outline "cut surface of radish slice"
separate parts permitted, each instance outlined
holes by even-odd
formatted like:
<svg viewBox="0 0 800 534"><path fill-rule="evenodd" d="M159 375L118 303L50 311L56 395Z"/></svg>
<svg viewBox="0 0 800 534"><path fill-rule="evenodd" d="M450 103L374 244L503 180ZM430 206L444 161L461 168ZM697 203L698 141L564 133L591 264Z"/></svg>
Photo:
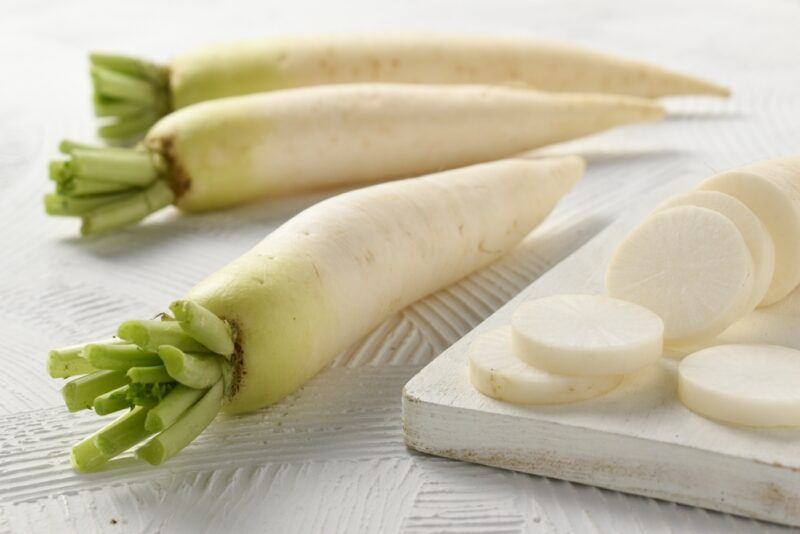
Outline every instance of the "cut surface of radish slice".
<svg viewBox="0 0 800 534"><path fill-rule="evenodd" d="M730 171L712 177L700 183L697 187L702 190L714 190L728 194L738 199L759 217L766 226L772 237L775 248L776 262L775 271L771 285L761 304L768 305L777 302L789 294L800 282L800 238L800 191L793 189L790 184L779 176L769 177L767 172L759 172L760 167L754 166L754 172L744 171Z"/></svg>
<svg viewBox="0 0 800 534"><path fill-rule="evenodd" d="M511 327L507 326L479 335L471 344L468 351L470 380L474 387L483 394L498 400L519 404L553 404L575 402L601 395L615 388L624 378L620 375L581 377L552 374L527 364L513 354L511 340Z"/></svg>
<svg viewBox="0 0 800 534"><path fill-rule="evenodd" d="M714 336L745 314L752 295L754 266L752 257L739 230L727 217L709 209L692 206L680 206L658 212L647 219L621 243L612 257L606 276L606 285L610 296L639 304L653 311L661 317L665 325L665 343L676 345L693 344Z"/></svg>
<svg viewBox="0 0 800 534"><path fill-rule="evenodd" d="M652 311L636 304L602 295L558 295L528 301L519 306L512 317L512 346L514 354L526 363L547 371L564 375L587 376L631 373L656 361L662 355L664 324L662 319Z"/></svg>
<svg viewBox="0 0 800 534"><path fill-rule="evenodd" d="M704 416L735 424L760 427L800 426L800 351L774 345L722 345L699 351L682 360L679 366L679 398L689 409Z"/></svg>
<svg viewBox="0 0 800 534"><path fill-rule="evenodd" d="M711 190L697 190L674 196L661 205L658 209L667 209L672 207L689 205L711 209L729 218L739 230L754 260L754 284L751 302L748 306L747 313L762 303L771 284L775 270L775 249L773 240L764 223L743 203L737 199L727 194Z"/></svg>

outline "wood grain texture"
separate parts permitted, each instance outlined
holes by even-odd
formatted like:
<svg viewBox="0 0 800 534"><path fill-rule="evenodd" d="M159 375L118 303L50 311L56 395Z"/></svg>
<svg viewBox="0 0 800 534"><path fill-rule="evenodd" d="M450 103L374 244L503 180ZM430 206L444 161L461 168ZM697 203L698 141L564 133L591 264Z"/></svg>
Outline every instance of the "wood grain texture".
<svg viewBox="0 0 800 534"><path fill-rule="evenodd" d="M800 6L795 0L769 0L756 6L745 0L670 0L609 2L508 0L502 3L453 0L397 2L366 0L324 3L317 0L213 2L57 3L5 0L0 20L0 239L4 253L0 261L0 429L0 532L215 532L228 527L237 531L324 532L743 532L780 530L773 526L674 504L408 452L401 441L400 394L404 381L548 269L583 244L656 185L685 173L704 175L756 159L784 154L800 146L798 85ZM44 169L60 138L93 139L86 54L90 50L125 52L162 60L198 44L270 34L400 29L541 35L644 58L730 84L736 93L733 101L691 100L669 101L670 117L662 123L619 130L545 151L586 154L590 165L587 175L543 228L508 258L393 317L296 396L277 407L222 425L185 451L185 459L158 469L122 467L118 484L114 476L78 477L66 468L66 445L100 423L87 416L70 417L60 403L60 382L44 378L45 350L58 345L107 336L124 319L154 315L204 276L237 257L283 221L322 196L311 196L188 218L168 210L139 227L112 236L78 241L75 221L44 218L40 198L49 188ZM276 425L284 412L291 424Z"/></svg>

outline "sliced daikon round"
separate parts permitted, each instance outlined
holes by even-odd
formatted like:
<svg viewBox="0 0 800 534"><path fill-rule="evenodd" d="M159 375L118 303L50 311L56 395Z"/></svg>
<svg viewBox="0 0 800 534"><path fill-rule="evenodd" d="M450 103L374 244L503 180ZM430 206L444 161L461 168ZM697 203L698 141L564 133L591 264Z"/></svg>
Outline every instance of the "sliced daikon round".
<svg viewBox="0 0 800 534"><path fill-rule="evenodd" d="M768 305L781 300L800 284L800 238L800 192L780 176L774 175L761 166L755 165L741 170L726 172L712 177L700 183L698 189L719 191L737 198L759 217L766 226L772 237L775 248L776 261L775 272L770 287L761 304ZM752 167L752 172L748 171Z"/></svg>
<svg viewBox="0 0 800 534"><path fill-rule="evenodd" d="M507 326L480 335L473 341L468 350L470 380L477 390L487 396L503 401L520 404L551 404L575 402L602 395L616 387L622 380L622 375L576 377L552 374L525 363L513 354L511 344L511 328Z"/></svg>
<svg viewBox="0 0 800 534"><path fill-rule="evenodd" d="M639 226L620 244L611 260L606 276L606 285L610 296L639 304L653 311L661 317L665 325L665 344L680 345L698 343L721 332L745 313L752 294L754 265L752 257L739 230L727 217L709 209L692 206L679 206L655 213Z"/></svg>
<svg viewBox="0 0 800 534"><path fill-rule="evenodd" d="M756 427L800 426L800 351L775 345L721 345L699 351L682 360L679 366L679 397L688 408L704 416L726 422Z"/></svg>
<svg viewBox="0 0 800 534"><path fill-rule="evenodd" d="M746 311L751 311L762 302L771 284L775 270L775 248L771 235L762 221L743 203L737 199L727 194L711 190L696 190L675 196L667 200L659 209L666 209L677 206L690 205L711 209L729 218L738 228L754 260L754 284L752 297Z"/></svg>
<svg viewBox="0 0 800 534"><path fill-rule="evenodd" d="M653 312L636 304L602 295L559 295L528 301L519 306L512 317L512 348L515 355L526 363L553 373L581 376L631 373L654 362L662 355L664 324L660 317Z"/></svg>

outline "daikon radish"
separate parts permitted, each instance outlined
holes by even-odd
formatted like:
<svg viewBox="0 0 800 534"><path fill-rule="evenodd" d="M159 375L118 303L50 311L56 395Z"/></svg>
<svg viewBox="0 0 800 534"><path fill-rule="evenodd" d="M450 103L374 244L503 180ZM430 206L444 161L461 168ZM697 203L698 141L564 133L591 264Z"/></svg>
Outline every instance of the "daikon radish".
<svg viewBox="0 0 800 534"><path fill-rule="evenodd" d="M166 67L132 58L95 53L91 57L95 97L95 112L100 117L107 117L112 121L99 129L101 137L116 140L142 135L160 116L191 104L225 97L308 86L354 83L471 84L504 85L532 88L545 91L611 93L651 98L679 94L701 94L728 96L728 90L716 84L642 62L594 52L565 44L524 38L427 35L398 35L283 37L212 46L191 51L176 58Z"/></svg>
<svg viewBox="0 0 800 534"><path fill-rule="evenodd" d="M664 326L662 319L650 310L632 303L600 295L558 295L524 302L512 315L512 344L514 354L528 364L552 373L581 376L623 374L635 371L656 361L662 355Z"/></svg>
<svg viewBox="0 0 800 534"><path fill-rule="evenodd" d="M281 226L250 251L194 287L183 300L169 307L175 317L160 321L127 321L120 326L117 336L147 352L122 349L105 351L106 358L94 358L91 362L113 368L78 377L65 388L65 400L74 410L93 405L94 399L127 384L129 388L121 402L100 402L112 409L126 401L141 407L146 413L117 421L104 449L92 445L103 434L77 445L72 458L78 470L92 470L136 443L113 441L121 430L142 440L153 433L158 434L139 450L139 456L151 463L160 464L185 446L211 422L219 410L242 413L274 403L301 386L343 350L359 340L385 318L418 299L456 281L505 254L543 219L583 173L585 163L577 156L537 160L505 160L351 191L314 205ZM158 356L163 365L139 367L143 359ZM62 377L68 367L53 360L50 367ZM52 353L63 354L69 365L75 349ZM152 381L151 376L172 378Z"/></svg>
<svg viewBox="0 0 800 534"><path fill-rule="evenodd" d="M721 345L697 352L682 360L679 366L679 397L688 408L704 416L722 421L741 425L761 427L800 426L800 351L773 345Z"/></svg>
<svg viewBox="0 0 800 534"><path fill-rule="evenodd" d="M516 357L512 350L511 327L504 327L485 333L473 340L468 351L470 381L479 392L498 400L520 404L555 404L581 401L607 393L619 385L624 378L620 375L598 376L569 376L550 373L528 364Z"/></svg>
<svg viewBox="0 0 800 534"><path fill-rule="evenodd" d="M800 350L800 286L789 295L771 306L760 308L747 315L726 329L717 339L718 343L730 344L735 343L750 343L780 345Z"/></svg>
<svg viewBox="0 0 800 534"><path fill-rule="evenodd" d="M766 306L782 299L800 284L800 214L800 156L760 162L716 175L702 182L697 188L704 190L716 190L735 197L753 211L767 227L774 241L776 260L775 271L771 286L761 304Z"/></svg>
<svg viewBox="0 0 800 534"><path fill-rule="evenodd" d="M606 276L606 285L610 296L639 304L653 311L663 319L665 326L665 343L676 345L692 344L717 335L747 312L752 299L754 265L752 257L736 225L718 212L694 206L680 206L657 212L635 229L619 246L612 257Z"/></svg>
<svg viewBox="0 0 800 534"><path fill-rule="evenodd" d="M89 149L69 143L62 148L70 154L70 160L53 164L53 176L63 197L48 202L50 213L82 216L84 235L104 231L135 222L173 201L182 210L194 212L224 208L267 197L406 177L511 156L530 149L602 131L615 126L659 119L664 109L649 101L620 96L551 94L505 88L473 86L353 85L320 87L230 98L191 106L162 119L147 135L144 149ZM109 195L105 205L61 205L58 200L83 201L87 193L94 199ZM97 190L110 183L113 189Z"/></svg>
<svg viewBox="0 0 800 534"><path fill-rule="evenodd" d="M758 306L763 300L772 282L775 270L775 247L771 235L762 221L745 205L740 201L729 195L715 191L707 191L699 190L686 193L672 197L658 208L663 209L685 205L698 206L716 211L730 219L739 229L754 260L754 280L752 308Z"/></svg>

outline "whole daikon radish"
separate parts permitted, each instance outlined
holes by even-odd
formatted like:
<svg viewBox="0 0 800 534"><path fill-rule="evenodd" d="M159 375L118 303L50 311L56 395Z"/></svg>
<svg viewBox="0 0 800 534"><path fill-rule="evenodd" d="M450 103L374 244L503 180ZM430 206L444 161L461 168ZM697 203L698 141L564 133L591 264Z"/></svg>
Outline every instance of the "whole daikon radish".
<svg viewBox="0 0 800 534"><path fill-rule="evenodd" d="M80 375L93 368L77 364L88 349L95 372L76 378L63 389L67 405L74 410L94 405L102 414L136 405L134 410L73 448L73 461L79 470L92 470L154 433L158 433L138 454L151 463L162 463L191 441L211 422L219 410L244 413L273 403L302 386L341 351L359 340L388 316L420 298L458 280L503 255L538 225L583 173L584 163L579 157L538 160L506 160L355 190L315 204L283 225L246 254L198 284L184 298L171 306L172 320L125 322L117 331L124 344L101 343L53 351L49 367L64 377L72 368Z"/></svg>
<svg viewBox="0 0 800 534"><path fill-rule="evenodd" d="M151 129L141 150L113 148L93 149L66 144L69 160L52 165L61 195L47 197L49 213L82 216L84 235L106 231L136 221L172 202L185 211L203 211L224 208L271 196L407 177L512 156L530 149L595 133L615 126L655 120L663 116L663 108L650 101L621 96L556 94L496 87L388 85L373 84L318 87L221 99L191 106L166 117Z"/></svg>
<svg viewBox="0 0 800 534"><path fill-rule="evenodd" d="M671 95L692 94L728 96L728 90L718 85L644 62L591 51L568 44L527 38L405 34L387 35L317 36L272 38L211 46L190 51L161 66L129 57L101 54L91 56L97 115L116 119L110 124L100 128L100 135L108 139L118 139L140 135L162 115L194 103L231 96L308 86L353 83L472 84L505 85L533 88L544 91L610 93L652 98Z"/></svg>

